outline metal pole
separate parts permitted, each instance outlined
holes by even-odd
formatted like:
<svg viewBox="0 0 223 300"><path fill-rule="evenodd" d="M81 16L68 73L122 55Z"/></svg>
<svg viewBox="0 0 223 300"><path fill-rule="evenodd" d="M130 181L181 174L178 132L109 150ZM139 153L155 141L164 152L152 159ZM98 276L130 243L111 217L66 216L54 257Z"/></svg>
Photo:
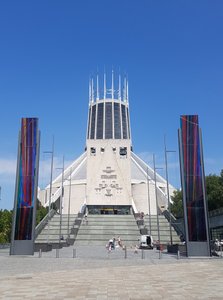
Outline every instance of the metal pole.
<svg viewBox="0 0 223 300"><path fill-rule="evenodd" d="M56 249L56 258L59 258L59 249Z"/></svg>
<svg viewBox="0 0 223 300"><path fill-rule="evenodd" d="M186 249L186 254L188 257L188 244L189 240L188 223L187 212L186 193L186 185L184 175L184 170L183 153L183 149L182 134L182 130L180 129L178 129L178 133L179 149L180 167L181 182L183 198L183 202L184 220L185 231Z"/></svg>
<svg viewBox="0 0 223 300"><path fill-rule="evenodd" d="M49 238L50 222L50 214L51 206L52 190L52 184L53 170L53 166L54 150L54 137L53 135L52 142L52 151L44 151L44 153L51 153L51 167L50 180L50 184L49 199L48 216L47 238L47 243L49 243Z"/></svg>
<svg viewBox="0 0 223 300"><path fill-rule="evenodd" d="M207 243L208 250L209 256L211 255L210 244L210 235L209 230L210 232L208 217L208 210L207 197L205 179L204 165L203 152L202 135L201 129L199 127L198 129L199 133L200 149L201 166L202 180L203 199L204 208L205 220Z"/></svg>
<svg viewBox="0 0 223 300"><path fill-rule="evenodd" d="M52 183L53 171L53 167L54 151L54 135L53 138L52 144L51 159L51 169L50 184L50 191L49 206L49 211L51 208L52 192Z"/></svg>
<svg viewBox="0 0 223 300"><path fill-rule="evenodd" d="M150 179L148 177L148 166L147 169L147 185L148 199L149 216L149 233L151 236L151 212L150 197L150 190L149 185Z"/></svg>
<svg viewBox="0 0 223 300"><path fill-rule="evenodd" d="M154 169L154 173L155 189L155 197L156 201L157 215L157 224L158 238L160 244L160 236L159 221L158 211L159 209L158 205L157 192L157 187L156 172L155 160L155 156L153 153L153 159Z"/></svg>
<svg viewBox="0 0 223 300"><path fill-rule="evenodd" d="M71 193L71 179L72 169L70 169L70 180L69 191L69 195L68 210L68 222L67 235L69 239L70 236L70 207Z"/></svg>
<svg viewBox="0 0 223 300"><path fill-rule="evenodd" d="M167 158L166 141L166 139L164 135L164 139L165 155L165 159L166 175L167 190L168 204L168 210L170 219L169 222L170 239L171 246L173 244L172 233L172 223L171 212L170 203L169 186L168 175Z"/></svg>
<svg viewBox="0 0 223 300"><path fill-rule="evenodd" d="M76 258L76 249L73 249L73 258Z"/></svg>
<svg viewBox="0 0 223 300"><path fill-rule="evenodd" d="M12 225L11 238L10 251L10 255L14 255L15 249L15 242L14 238L15 232L15 228L17 208L17 199L18 195L19 175L19 165L20 163L18 158L20 157L21 151L21 130L19 131L18 142L17 160L16 177L15 191L14 198L13 214Z"/></svg>
<svg viewBox="0 0 223 300"><path fill-rule="evenodd" d="M61 190L60 205L60 221L59 236L59 247L60 249L62 234L61 235L62 230L62 218L63 198L64 190L63 186L64 176L64 155L63 157L63 167L61 168L62 170L62 175Z"/></svg>

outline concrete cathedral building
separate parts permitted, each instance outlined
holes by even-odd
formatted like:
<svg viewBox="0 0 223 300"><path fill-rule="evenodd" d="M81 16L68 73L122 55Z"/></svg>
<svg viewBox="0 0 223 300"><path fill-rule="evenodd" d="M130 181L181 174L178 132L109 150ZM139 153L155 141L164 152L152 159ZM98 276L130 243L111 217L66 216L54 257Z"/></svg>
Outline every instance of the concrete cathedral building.
<svg viewBox="0 0 223 300"><path fill-rule="evenodd" d="M76 214L83 211L86 207L88 214L130 214L140 212L151 215L156 215L158 206L158 213L166 209L168 204L167 197L167 183L165 179L158 174L154 174L154 170L134 153L132 147L131 125L130 120L129 103L128 80L119 76L115 79L112 71L110 88L107 87L106 76L99 82L99 77L90 80L89 87L89 107L86 138L86 145L84 153L79 157L43 190L39 190L38 197L44 206L54 203L60 208L60 198L62 202L62 214ZM171 196L173 192L174 187L169 184L169 190Z"/></svg>

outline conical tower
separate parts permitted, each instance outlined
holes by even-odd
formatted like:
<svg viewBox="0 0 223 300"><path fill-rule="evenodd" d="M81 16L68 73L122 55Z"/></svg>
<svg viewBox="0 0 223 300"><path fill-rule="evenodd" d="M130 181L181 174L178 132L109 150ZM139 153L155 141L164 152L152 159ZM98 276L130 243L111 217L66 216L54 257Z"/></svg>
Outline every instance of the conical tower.
<svg viewBox="0 0 223 300"><path fill-rule="evenodd" d="M89 113L87 131L87 199L86 203L89 211L93 211L97 210L104 213L109 212L130 211L131 203L131 134L129 116L128 87L128 82L126 78L122 79L120 75L115 81L113 70L111 78L111 85L108 89L105 73L101 84L103 88L100 90L99 79L97 75L96 80L91 79L89 85Z"/></svg>
<svg viewBox="0 0 223 300"><path fill-rule="evenodd" d="M128 82L125 77L122 83L120 74L118 80L118 86L116 90L114 87L114 72L112 72L111 88L107 90L106 83L106 75L104 74L103 90L101 91L99 87L99 79L97 74L96 83L95 85L93 78L90 80L89 87L89 112L87 136L87 140L106 140L110 139L117 140L130 140L131 136L130 124L129 120L128 95ZM93 87L96 86L96 89Z"/></svg>

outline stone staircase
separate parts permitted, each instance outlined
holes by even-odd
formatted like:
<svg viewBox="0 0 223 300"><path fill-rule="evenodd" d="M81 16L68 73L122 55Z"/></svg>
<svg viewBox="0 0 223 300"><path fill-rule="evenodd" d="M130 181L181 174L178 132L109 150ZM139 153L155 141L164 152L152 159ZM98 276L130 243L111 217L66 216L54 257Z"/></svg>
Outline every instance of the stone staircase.
<svg viewBox="0 0 223 300"><path fill-rule="evenodd" d="M35 241L35 248L37 252L39 248L43 249L44 248L44 244L48 244L52 245L52 248L56 248L60 247L67 246L69 245L68 241L68 237L70 241L74 241L77 232L79 227L79 225L81 222L81 218L78 218L78 215L73 215L75 214L70 215L69 224L69 230L68 227L68 215L64 214L62 215L61 224L61 236L59 239L60 231L60 214L55 214L49 223L49 230L48 228L48 224L46 224L42 231L40 233L37 237Z"/></svg>
<svg viewBox="0 0 223 300"><path fill-rule="evenodd" d="M163 244L168 244L170 241L170 234L169 223L167 219L163 215L159 215L159 219L160 239L160 243ZM155 215L151 215L151 234L153 238L154 241L158 240L157 218L157 216ZM173 243L180 243L180 238L177 234L175 230L172 225L172 239ZM144 225L140 226L142 229L146 227L149 235L149 228L150 226L149 217L147 214L144 218Z"/></svg>
<svg viewBox="0 0 223 300"><path fill-rule="evenodd" d="M35 251L42 249L42 251L48 251L54 248L68 246L74 242L75 246L96 245L101 245L105 246L107 244L108 240L114 237L116 238L120 237L124 245L131 246L137 244L141 234L149 234L149 216L145 216L143 221L138 218L136 220L134 215L93 215L89 214L86 223L82 216L74 215L70 215L69 230L68 229L68 215L62 215L61 230L61 238L59 241L60 227L60 215L56 214L50 221L49 230L48 229L48 223L35 240ZM160 241L163 244L168 244L170 240L169 223L163 215L159 215ZM151 233L154 241L158 240L157 219L157 215L151 215ZM172 226L172 231L173 243L179 243L181 240ZM50 249L46 250L43 250L48 244L52 245Z"/></svg>
<svg viewBox="0 0 223 300"><path fill-rule="evenodd" d="M108 240L114 237L116 238L120 237L124 245L129 246L133 245L138 244L138 240L140 237L140 232L135 219L134 215L88 215L88 221L86 225L83 219L75 241L75 246L94 245L101 245L105 246L108 242Z"/></svg>

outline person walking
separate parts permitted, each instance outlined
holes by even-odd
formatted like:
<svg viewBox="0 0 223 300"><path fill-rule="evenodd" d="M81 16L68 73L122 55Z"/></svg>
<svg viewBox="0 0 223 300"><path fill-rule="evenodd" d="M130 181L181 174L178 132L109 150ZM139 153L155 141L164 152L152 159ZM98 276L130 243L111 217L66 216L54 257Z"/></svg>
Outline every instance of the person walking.
<svg viewBox="0 0 223 300"><path fill-rule="evenodd" d="M84 217L85 225L88 225L88 219L87 212Z"/></svg>

